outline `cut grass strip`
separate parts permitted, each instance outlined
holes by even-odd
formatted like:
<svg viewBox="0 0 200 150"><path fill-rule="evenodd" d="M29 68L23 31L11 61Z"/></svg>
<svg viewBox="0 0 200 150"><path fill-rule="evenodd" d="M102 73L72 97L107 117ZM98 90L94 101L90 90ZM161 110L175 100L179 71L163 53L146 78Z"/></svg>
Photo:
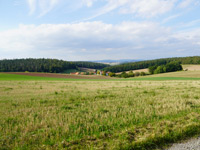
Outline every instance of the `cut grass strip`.
<svg viewBox="0 0 200 150"><path fill-rule="evenodd" d="M127 81L131 80L138 81L159 81L176 80L200 80L200 78L182 77L146 77L148 76L142 77L138 77L123 79L125 78L113 79L81 79L64 78L60 78L44 77L33 76L25 75L20 75L10 74L0 73L0 81Z"/></svg>

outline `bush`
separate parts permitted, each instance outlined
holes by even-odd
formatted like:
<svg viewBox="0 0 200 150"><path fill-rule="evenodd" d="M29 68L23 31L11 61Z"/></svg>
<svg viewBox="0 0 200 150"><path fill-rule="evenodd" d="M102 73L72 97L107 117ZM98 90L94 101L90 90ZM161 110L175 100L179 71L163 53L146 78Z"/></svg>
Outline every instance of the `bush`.
<svg viewBox="0 0 200 150"><path fill-rule="evenodd" d="M122 72L119 76L118 74L118 77L127 78L129 77L127 73L126 72Z"/></svg>
<svg viewBox="0 0 200 150"><path fill-rule="evenodd" d="M157 65L154 66L152 66L147 69L149 69L149 73L152 74L154 74L155 69L156 71Z"/></svg>
<svg viewBox="0 0 200 150"><path fill-rule="evenodd" d="M139 72L135 72L135 75L136 77L141 75L140 74Z"/></svg>
<svg viewBox="0 0 200 150"><path fill-rule="evenodd" d="M111 73L110 71L109 76L112 77L116 76L116 74L112 72Z"/></svg>
<svg viewBox="0 0 200 150"><path fill-rule="evenodd" d="M128 73L128 77L134 77L136 75L132 72L134 71L131 71Z"/></svg>
<svg viewBox="0 0 200 150"><path fill-rule="evenodd" d="M141 72L140 75L141 76L145 76L147 74L145 72Z"/></svg>

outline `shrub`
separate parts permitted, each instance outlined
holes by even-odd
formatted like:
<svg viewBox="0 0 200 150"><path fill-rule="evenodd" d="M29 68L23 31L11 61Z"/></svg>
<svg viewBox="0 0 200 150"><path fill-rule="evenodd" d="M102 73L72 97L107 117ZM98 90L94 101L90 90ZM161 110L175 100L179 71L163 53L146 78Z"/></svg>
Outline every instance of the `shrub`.
<svg viewBox="0 0 200 150"><path fill-rule="evenodd" d="M116 76L116 74L112 72L111 73L110 71L109 76L112 77Z"/></svg>
<svg viewBox="0 0 200 150"><path fill-rule="evenodd" d="M128 74L129 77L134 77L136 75L132 72L134 71L130 71Z"/></svg>
<svg viewBox="0 0 200 150"><path fill-rule="evenodd" d="M157 65L154 66L151 66L147 69L149 69L149 73L152 74L154 74L155 69L156 71Z"/></svg>
<svg viewBox="0 0 200 150"><path fill-rule="evenodd" d="M118 76L124 78L128 78L129 77L127 73L125 72L123 72Z"/></svg>
<svg viewBox="0 0 200 150"><path fill-rule="evenodd" d="M147 74L145 72L141 72L140 74L141 76L145 76Z"/></svg>
<svg viewBox="0 0 200 150"><path fill-rule="evenodd" d="M140 73L139 72L135 72L135 76L140 76Z"/></svg>

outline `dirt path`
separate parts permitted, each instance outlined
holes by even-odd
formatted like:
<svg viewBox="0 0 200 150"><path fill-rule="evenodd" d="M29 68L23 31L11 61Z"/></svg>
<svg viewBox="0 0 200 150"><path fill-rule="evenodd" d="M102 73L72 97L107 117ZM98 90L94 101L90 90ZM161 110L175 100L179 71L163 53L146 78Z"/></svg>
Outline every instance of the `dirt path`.
<svg viewBox="0 0 200 150"><path fill-rule="evenodd" d="M177 143L173 144L169 149L166 150L200 150L200 135L198 138L194 138L188 141L181 143Z"/></svg>

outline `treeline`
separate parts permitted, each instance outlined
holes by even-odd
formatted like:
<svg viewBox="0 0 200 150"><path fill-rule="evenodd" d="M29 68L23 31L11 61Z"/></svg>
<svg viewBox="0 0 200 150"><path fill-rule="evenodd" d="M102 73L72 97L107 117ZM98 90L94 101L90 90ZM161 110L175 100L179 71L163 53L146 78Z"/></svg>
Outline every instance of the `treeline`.
<svg viewBox="0 0 200 150"><path fill-rule="evenodd" d="M75 62L70 62L72 63L78 67L86 68L97 69L102 69L111 65L101 63L89 62L81 61L77 61Z"/></svg>
<svg viewBox="0 0 200 150"><path fill-rule="evenodd" d="M26 71L33 72L41 72L60 73L66 71L64 70L73 69L78 69L78 67L90 68L95 69L101 69L109 65L104 65L104 64L89 62L70 62L61 60L53 59L34 59L30 58L28 59L24 59L0 60L0 72L22 72Z"/></svg>
<svg viewBox="0 0 200 150"><path fill-rule="evenodd" d="M116 76L114 77L124 78L135 77L149 75L144 72L135 72L135 73L132 71L127 72L129 73L123 72L122 73L117 75L114 73L113 73L110 75L111 77ZM111 76L111 75L112 75L113 76Z"/></svg>
<svg viewBox="0 0 200 150"><path fill-rule="evenodd" d="M105 68L102 70L113 72L115 73L120 72L132 70L142 69L157 65L157 66L164 65L165 65L170 62L175 61L180 63L181 64L200 64L200 56L194 56L192 57L180 57L170 58L166 58L153 60L143 61L130 63L120 64L122 65L110 66Z"/></svg>
<svg viewBox="0 0 200 150"><path fill-rule="evenodd" d="M149 73L152 74L156 74L170 72L178 71L183 70L182 66L181 66L180 62L176 62L172 61L174 62L170 62L165 65L158 66L158 65L153 66L149 67Z"/></svg>

